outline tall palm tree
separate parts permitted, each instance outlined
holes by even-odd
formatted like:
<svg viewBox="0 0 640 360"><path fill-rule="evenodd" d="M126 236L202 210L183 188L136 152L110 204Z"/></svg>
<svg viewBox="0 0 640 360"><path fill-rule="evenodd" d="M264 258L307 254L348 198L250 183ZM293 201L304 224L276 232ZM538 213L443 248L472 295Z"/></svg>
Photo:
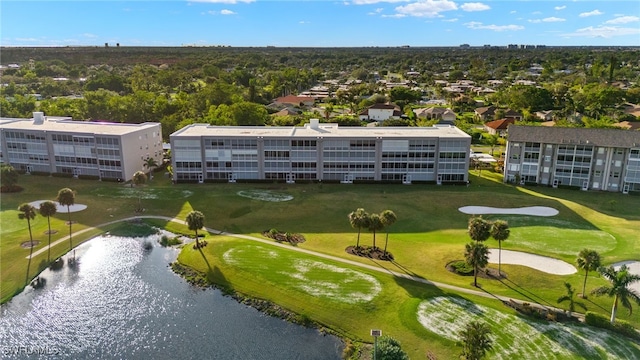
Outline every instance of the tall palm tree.
<svg viewBox="0 0 640 360"><path fill-rule="evenodd" d="M204 221L205 217L203 213L195 210L188 213L186 217L186 221L189 229L195 231L196 248L200 248L199 238L198 237L198 230L204 226Z"/></svg>
<svg viewBox="0 0 640 360"><path fill-rule="evenodd" d="M64 188L58 191L56 201L63 206L67 206L68 220L69 228L69 232L70 250L73 248L72 243L72 225L70 207L75 204L75 192L69 188Z"/></svg>
<svg viewBox="0 0 640 360"><path fill-rule="evenodd" d="M145 168L149 169L149 178L152 179L153 179L153 169L158 167L159 165L155 158L149 157L148 157L144 160L144 164L143 164Z"/></svg>
<svg viewBox="0 0 640 360"><path fill-rule="evenodd" d="M380 215L378 214L371 214L369 217L368 229L373 232L373 248L375 251L376 247L376 231L378 231L384 229L384 224L382 219Z"/></svg>
<svg viewBox="0 0 640 360"><path fill-rule="evenodd" d="M566 282L564 284L567 291L567 294L562 296L557 299L557 303L561 303L567 301L569 302L569 315L570 317L575 310L575 306L577 305L583 309L583 310L587 310L586 306L582 302L578 302L574 300L574 296L575 290L570 283Z"/></svg>
<svg viewBox="0 0 640 360"><path fill-rule="evenodd" d="M54 202L50 201L45 201L40 203L39 210L40 215L46 217L48 222L48 253L47 262L50 262L50 254L51 238L51 234L50 217L57 213L57 206Z"/></svg>
<svg viewBox="0 0 640 360"><path fill-rule="evenodd" d="M477 242L485 241L489 238L491 234L490 229L491 231L491 223L487 221L480 216L474 216L469 219L468 226L468 232L471 239Z"/></svg>
<svg viewBox="0 0 640 360"><path fill-rule="evenodd" d="M463 349L461 355L462 358L468 360L481 360L493 347L493 341L491 337L491 329L486 323L477 321L470 321L459 334Z"/></svg>
<svg viewBox="0 0 640 360"><path fill-rule="evenodd" d="M474 267L474 286L477 287L477 277L478 269L483 268L487 266L489 257L488 255L489 249L484 243L476 242L471 242L465 245L465 257L467 264Z"/></svg>
<svg viewBox="0 0 640 360"><path fill-rule="evenodd" d="M629 285L637 281L640 281L640 275L630 273L628 267L623 264L617 272L613 266L598 268L598 272L610 282L612 286L602 286L595 289L591 292L597 296L606 295L614 298L610 320L612 324L616 322L615 321L619 302L624 307L628 309L631 316L632 312L631 300L640 306L640 295L636 290L629 288Z"/></svg>
<svg viewBox="0 0 640 360"><path fill-rule="evenodd" d="M507 221L501 220L495 220L491 225L490 231L491 235L494 239L498 241L499 245L499 266L498 273L501 274L501 242L507 240L510 234L510 230Z"/></svg>
<svg viewBox="0 0 640 360"><path fill-rule="evenodd" d="M397 217L395 213L391 210L384 210L380 215L380 217L383 223L385 229L386 229L397 221ZM389 233L387 229L386 234L384 251L385 255L387 251L388 237Z"/></svg>
<svg viewBox="0 0 640 360"><path fill-rule="evenodd" d="M576 259L576 263L579 269L585 270L585 275L583 284L582 295L583 298L586 298L586 286L587 278L589 271L595 271L600 267L601 263L601 258L599 253L594 250L588 249L585 248L579 252L578 256Z"/></svg>
<svg viewBox="0 0 640 360"><path fill-rule="evenodd" d="M25 219L27 220L30 239L30 254L29 258L27 271L26 275L25 286L29 283L29 277L31 258L33 251L33 240L31 226L31 220L35 219L36 213L35 208L31 205L27 203L24 203L20 205L18 209L21 212L17 215L21 220Z"/></svg>
<svg viewBox="0 0 640 360"><path fill-rule="evenodd" d="M132 181L132 182L137 188L137 186L144 185L147 181L147 175L142 171L138 171L133 174ZM138 192L138 207L135 212L142 212L141 199L141 195L139 189Z"/></svg>
<svg viewBox="0 0 640 360"><path fill-rule="evenodd" d="M358 209L348 214L348 218L350 223L352 227L358 229L358 234L356 248L357 250L359 247L360 234L362 228L368 228L369 214L362 208L358 208Z"/></svg>

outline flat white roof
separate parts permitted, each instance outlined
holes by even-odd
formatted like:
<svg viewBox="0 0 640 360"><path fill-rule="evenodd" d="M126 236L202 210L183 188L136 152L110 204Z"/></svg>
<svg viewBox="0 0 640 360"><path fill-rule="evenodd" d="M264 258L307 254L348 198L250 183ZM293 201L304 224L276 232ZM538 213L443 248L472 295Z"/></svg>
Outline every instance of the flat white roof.
<svg viewBox="0 0 640 360"><path fill-rule="evenodd" d="M34 131L46 131L66 133L89 133L103 135L122 135L143 129L153 127L159 124L150 122L138 124L112 123L102 122L74 121L67 117L46 117L46 120L40 124L34 124L34 119L24 119L0 118L0 128L4 129Z"/></svg>
<svg viewBox="0 0 640 360"><path fill-rule="evenodd" d="M172 137L200 137L204 136L217 137L293 137L308 138L312 137L335 138L365 138L369 137L392 138L431 137L448 138L470 138L470 136L456 127L447 125L443 126L421 127L350 127L346 126L340 127L336 124L319 123L317 127L312 127L309 123L302 127L239 126L214 126L206 124L193 124L185 127L171 134Z"/></svg>

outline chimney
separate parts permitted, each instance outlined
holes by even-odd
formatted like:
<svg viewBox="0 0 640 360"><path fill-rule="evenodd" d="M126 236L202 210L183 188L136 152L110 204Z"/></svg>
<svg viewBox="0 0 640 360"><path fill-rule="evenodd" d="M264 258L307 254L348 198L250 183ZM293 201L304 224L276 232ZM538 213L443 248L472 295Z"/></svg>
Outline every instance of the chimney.
<svg viewBox="0 0 640 360"><path fill-rule="evenodd" d="M44 113L42 112L33 112L33 124L36 125L41 125L44 123L45 119Z"/></svg>
<svg viewBox="0 0 640 360"><path fill-rule="evenodd" d="M313 129L318 130L319 128L319 119L310 119L310 128Z"/></svg>

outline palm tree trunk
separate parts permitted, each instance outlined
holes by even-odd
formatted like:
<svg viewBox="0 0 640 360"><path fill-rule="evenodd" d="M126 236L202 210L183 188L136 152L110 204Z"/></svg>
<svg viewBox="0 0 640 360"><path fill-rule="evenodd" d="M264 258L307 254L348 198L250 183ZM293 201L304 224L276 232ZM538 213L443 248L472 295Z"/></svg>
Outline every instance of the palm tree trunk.
<svg viewBox="0 0 640 360"><path fill-rule="evenodd" d="M50 216L47 217L48 221L48 257L47 262L50 263L50 255L51 237L51 233L50 220Z"/></svg>
<svg viewBox="0 0 640 360"><path fill-rule="evenodd" d="M374 229L373 234L373 248L375 251L376 247L376 233Z"/></svg>
<svg viewBox="0 0 640 360"><path fill-rule="evenodd" d="M582 297L585 298L586 298L586 294L585 292L588 272L589 271L585 269L585 275L583 284Z"/></svg>
<svg viewBox="0 0 640 360"><path fill-rule="evenodd" d="M613 325L615 322L617 312L618 302L618 295L616 295L614 301L614 303L612 309L610 321Z"/></svg>
<svg viewBox="0 0 640 360"><path fill-rule="evenodd" d="M474 287L477 287L477 265L474 265Z"/></svg>
<svg viewBox="0 0 640 360"><path fill-rule="evenodd" d="M358 233L357 240L356 249L360 248L359 247L359 243L360 235L361 232L359 227L358 229Z"/></svg>
<svg viewBox="0 0 640 360"><path fill-rule="evenodd" d="M27 270L26 274L25 285L25 286L28 285L29 280L30 266L32 258L33 248L33 244L32 233L29 219L27 218L28 225L29 229L30 239L30 253Z"/></svg>
<svg viewBox="0 0 640 360"><path fill-rule="evenodd" d="M195 232L196 248L200 248L198 237L198 233L196 228Z"/></svg>
<svg viewBox="0 0 640 360"><path fill-rule="evenodd" d="M384 254L388 253L387 252L388 237L388 233L387 231L385 241Z"/></svg>
<svg viewBox="0 0 640 360"><path fill-rule="evenodd" d="M498 276L502 277L501 276L501 241L499 241L499 269Z"/></svg>
<svg viewBox="0 0 640 360"><path fill-rule="evenodd" d="M70 207L71 206L67 205L68 213L69 232L70 250L71 250L73 246L72 245L72 224L70 214Z"/></svg>

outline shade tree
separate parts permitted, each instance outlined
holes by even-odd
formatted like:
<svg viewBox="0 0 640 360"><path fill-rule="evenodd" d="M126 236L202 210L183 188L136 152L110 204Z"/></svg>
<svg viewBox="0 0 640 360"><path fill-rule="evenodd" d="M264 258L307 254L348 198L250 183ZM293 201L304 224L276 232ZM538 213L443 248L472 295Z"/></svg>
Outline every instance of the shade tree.
<svg viewBox="0 0 640 360"><path fill-rule="evenodd" d="M186 215L186 220L189 230L193 230L195 233L196 249L201 247L199 240L198 230L204 226L204 221L205 217L203 213L197 210L193 210Z"/></svg>
<svg viewBox="0 0 640 360"><path fill-rule="evenodd" d="M30 266L32 258L33 250L34 245L33 240L31 225L31 221L35 219L36 215L36 209L32 205L27 203L24 203L19 206L18 211L18 218L22 220L27 220L30 241L29 244L30 252L27 270L26 275L25 285L28 283L29 279Z"/></svg>
<svg viewBox="0 0 640 360"><path fill-rule="evenodd" d="M57 212L57 206L54 202L50 201L45 201L39 204L39 211L40 215L47 218L48 226L48 249L47 262L50 262L51 238L51 230L50 217L55 215Z"/></svg>
<svg viewBox="0 0 640 360"><path fill-rule="evenodd" d="M576 259L576 263L579 269L584 270L585 272L582 291L582 297L586 298L586 286L588 274L590 271L594 271L598 269L601 265L601 259L600 255L597 251L586 248L580 251Z"/></svg>
<svg viewBox="0 0 640 360"><path fill-rule="evenodd" d="M359 249L359 244L361 231L363 228L368 229L369 223L369 215L363 208L359 208L354 211L348 214L348 219L350 224L353 228L358 229L357 241L356 245L356 249Z"/></svg>
<svg viewBox="0 0 640 360"><path fill-rule="evenodd" d="M601 286L593 290L591 293L597 296L605 295L614 298L614 302L612 306L610 321L614 325L619 304L628 309L630 316L632 313L632 301L640 307L640 293L630 287L631 284L640 281L640 275L631 273L626 265L623 265L617 271L613 266L597 268L599 273L610 282L610 285Z"/></svg>
<svg viewBox="0 0 640 360"><path fill-rule="evenodd" d="M64 188L58 191L56 201L61 205L67 207L68 218L69 232L69 237L70 251L73 247L72 242L72 226L70 206L75 205L75 198L76 192L69 188Z"/></svg>

